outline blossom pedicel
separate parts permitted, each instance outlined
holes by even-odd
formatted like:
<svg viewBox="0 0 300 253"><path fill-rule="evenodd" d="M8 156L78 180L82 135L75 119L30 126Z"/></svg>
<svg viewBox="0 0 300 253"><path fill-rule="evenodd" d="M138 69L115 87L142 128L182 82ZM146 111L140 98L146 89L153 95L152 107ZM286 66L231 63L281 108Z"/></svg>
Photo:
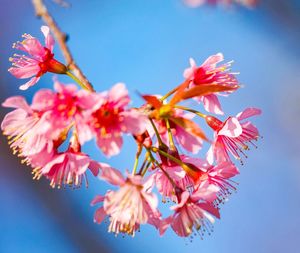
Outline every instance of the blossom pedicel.
<svg viewBox="0 0 300 253"><path fill-rule="evenodd" d="M109 91L96 92L89 90L75 77L75 79L83 89L79 89L73 84L64 84L54 78L54 90L44 89L37 91L30 105L21 95L7 98L2 105L14 109L6 115L1 124L2 133L8 137L10 146L15 154L22 158L22 162L32 167L33 179L46 178L52 187L63 188L69 186L76 188L88 183L88 176L94 176L118 188L95 197L91 204L103 204L95 211L94 222L99 223L106 219L110 222L108 231L117 234L127 234L133 236L146 224L151 224L162 236L169 227L180 237L187 237L197 232L202 237L205 231L211 232L215 218L219 219L221 206L237 188L237 184L231 179L240 173L231 157L240 160L246 156L245 152L259 137L258 129L249 121L250 117L261 114L261 110L249 107L234 117L230 116L225 121L217 118L224 114L220 101L221 95L226 98L240 87L234 73L230 69L232 62L222 63L225 58L220 52L207 58L199 67L194 60L190 59L190 67L184 71L184 81L165 95L141 95L145 102L140 108L131 108L129 95L124 83L117 83ZM18 78L33 78L20 88L26 89L36 83L42 75L51 72L73 76L65 66L53 58L53 49L54 41L47 27L41 27L46 39L44 48L36 38L24 34L24 41L16 44L15 48L27 52L28 56L15 55L12 60L14 66L8 70ZM91 159L83 150L84 144L94 138L99 148L107 158L116 155L121 151L125 134L133 136L137 146L137 151L133 156L133 165L132 172L123 177L122 173L108 164ZM152 190L156 187L163 203L167 205L170 201L174 202L169 217L163 217L159 209L157 194ZM198 117L211 128L211 136L199 126ZM211 145L207 152L202 151L205 141ZM184 104L188 100L195 103L194 109Z"/></svg>

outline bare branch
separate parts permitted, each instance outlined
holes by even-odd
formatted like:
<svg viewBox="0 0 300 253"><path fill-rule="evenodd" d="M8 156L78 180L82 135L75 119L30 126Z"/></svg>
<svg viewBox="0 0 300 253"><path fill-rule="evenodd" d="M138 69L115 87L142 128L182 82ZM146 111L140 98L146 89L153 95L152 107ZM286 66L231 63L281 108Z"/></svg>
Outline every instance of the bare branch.
<svg viewBox="0 0 300 253"><path fill-rule="evenodd" d="M36 14L37 16L42 18L47 25L48 25L57 41L61 49L63 55L65 59L67 65L69 69L73 71L74 73L82 83L86 86L88 90L93 91L94 91L93 87L81 70L75 62L73 57L67 45L66 41L67 35L61 31L54 19L48 11L47 8L44 3L43 0L32 0L32 3L35 9Z"/></svg>

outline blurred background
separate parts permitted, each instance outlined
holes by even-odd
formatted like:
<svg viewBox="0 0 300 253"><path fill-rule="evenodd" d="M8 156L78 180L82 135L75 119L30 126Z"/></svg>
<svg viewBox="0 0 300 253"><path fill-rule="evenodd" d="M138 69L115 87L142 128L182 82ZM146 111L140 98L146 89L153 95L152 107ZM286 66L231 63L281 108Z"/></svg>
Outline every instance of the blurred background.
<svg viewBox="0 0 300 253"><path fill-rule="evenodd" d="M222 99L223 108L227 114L234 115L250 105L262 108L264 114L254 120L264 138L258 142L258 150L251 150L240 175L236 179L239 183L238 191L221 209L221 220L216 222L214 233L210 236L206 235L203 241L196 237L192 242L179 238L170 230L161 238L151 226L143 226L135 238L118 236L106 232L107 224L97 225L93 223L94 207L90 207L90 202L96 194L102 194L108 189L106 184L91 177L89 188L57 190L50 189L47 180L33 181L29 168L21 165L19 159L11 154L5 138L1 135L0 168L0 252L171 252L178 253L201 252L235 253L244 252L299 252L300 220L300 135L299 131L300 119L300 0L262 0L258 7L252 10L237 6L233 8L207 6L194 9L187 8L180 0L110 0L69 1L73 7L65 9L48 0L46 4L62 29L70 35L69 45L76 60L97 90L105 90L118 81L125 82L131 93L134 106L142 103L136 92L163 94L183 80L182 72L188 65L188 58L193 56L199 64L212 54L222 52L227 60L234 60L233 71L242 73L238 77L244 87L229 97ZM14 53L11 47L12 43L21 39L21 34L25 32L41 38L39 30L43 22L36 18L30 0L0 0L0 102L9 96L24 95L30 102L33 95L41 86L52 88L51 75L44 76L39 84L23 93L18 88L22 81L14 78L7 71L9 65L8 58ZM133 160L129 154L134 154L134 143L128 136L121 155L110 160L110 164L124 171L132 166ZM106 160L95 147L95 143L91 142L83 149L101 162ZM1 120L9 110L1 108ZM60 52L56 46L56 57L63 61Z"/></svg>

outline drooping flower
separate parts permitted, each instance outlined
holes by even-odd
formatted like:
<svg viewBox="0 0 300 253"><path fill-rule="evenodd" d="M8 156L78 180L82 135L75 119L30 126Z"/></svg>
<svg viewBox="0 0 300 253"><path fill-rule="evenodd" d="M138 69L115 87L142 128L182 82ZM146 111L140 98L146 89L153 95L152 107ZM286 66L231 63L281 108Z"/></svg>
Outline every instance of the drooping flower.
<svg viewBox="0 0 300 253"><path fill-rule="evenodd" d="M43 46L37 38L33 37L29 34L23 34L24 41L15 43L14 42L13 48L26 52L28 55L13 54L15 55L9 59L12 63L13 67L9 68L9 72L16 77L22 79L31 78L28 82L20 86L20 90L25 90L37 83L42 75L49 72L60 74L65 74L67 71L67 67L63 64L53 58L54 56L53 52L54 40L50 33L50 29L46 26L42 26L41 30L45 37L45 46Z"/></svg>
<svg viewBox="0 0 300 253"><path fill-rule="evenodd" d="M230 161L228 152L232 154L236 159L241 159L241 154L247 157L243 150L249 150L248 142L256 147L253 141L258 139L259 133L256 127L249 121L243 121L246 119L253 116L261 114L261 110L254 108L246 108L243 112L239 113L236 117L230 117L224 122L212 116L207 116L206 119L207 124L214 130L214 134L215 136L214 141L209 150L207 156L209 163L212 164L214 159L219 163L223 161Z"/></svg>
<svg viewBox="0 0 300 253"><path fill-rule="evenodd" d="M121 187L116 191L108 191L105 196L96 196L91 204L94 205L100 202L103 202L103 206L98 209L95 214L94 218L94 222L101 223L107 215L108 215L110 223L108 231L117 234L122 233L134 236L136 232L142 224L148 223L158 228L160 221L160 214L157 208L158 202L156 196L151 192L152 184L151 182L143 182L142 176L136 175L128 175L127 179L123 178L120 172L107 166L100 169L100 178L112 184Z"/></svg>
<svg viewBox="0 0 300 253"><path fill-rule="evenodd" d="M199 151L202 147L203 140L200 138L196 136L190 131L174 123L170 120L170 126L172 135L176 142L181 145L184 149L195 154L199 152ZM161 119L162 120L155 120L154 122L158 131L159 134L164 143L169 143L168 133L165 120ZM174 109L174 113L173 118L181 118L191 120L194 116L193 114L183 113L183 111L178 109ZM155 136L155 133L152 126L148 126L148 130L151 136Z"/></svg>
<svg viewBox="0 0 300 253"><path fill-rule="evenodd" d="M238 82L233 73L228 72L231 65L231 62L226 63L219 66L216 66L225 59L222 54L218 52L218 54L210 56L201 66L197 66L196 62L190 57L190 67L185 70L183 75L186 79L191 81L190 87L202 85L209 85L213 84L225 86L230 87L234 89L238 89ZM203 103L206 111L217 114L224 114L217 96L214 93L209 95L196 97L196 100Z"/></svg>
<svg viewBox="0 0 300 253"><path fill-rule="evenodd" d="M136 135L143 134L146 128L147 117L135 109L128 109L126 108L130 101L126 87L123 83L119 83L112 87L110 91L97 94L97 99L98 103L92 108L86 122L87 128L86 126L87 135L96 135L97 140L97 144L104 154L109 157L119 153L123 143L122 134L125 133L130 133Z"/></svg>
<svg viewBox="0 0 300 253"><path fill-rule="evenodd" d="M220 218L219 210L212 204L216 197L216 193L218 192L219 188L213 185L203 184L196 191L191 194L186 191L182 192L179 197L179 203L171 208L174 212L174 214L164 220L160 224L160 229L159 229L161 236L165 232L169 225L170 225L177 235L181 237L186 237L190 235L193 231L196 232L202 228L202 234L206 230L210 231L211 223L214 223L214 218L212 217Z"/></svg>
<svg viewBox="0 0 300 253"><path fill-rule="evenodd" d="M42 176L44 176L50 180L50 184L53 188L57 186L59 188L63 186L67 185L75 187L80 187L85 179L86 184L88 184L87 179L86 172L89 168L95 177L98 175L99 168L102 166L108 166L105 164L97 163L92 160L89 156L81 152L81 147L75 135L73 135L70 141L67 151L63 152L55 152L51 159L46 162L40 159L35 159L35 164L37 167L33 171L34 179L38 179ZM39 157L42 154L38 154Z"/></svg>

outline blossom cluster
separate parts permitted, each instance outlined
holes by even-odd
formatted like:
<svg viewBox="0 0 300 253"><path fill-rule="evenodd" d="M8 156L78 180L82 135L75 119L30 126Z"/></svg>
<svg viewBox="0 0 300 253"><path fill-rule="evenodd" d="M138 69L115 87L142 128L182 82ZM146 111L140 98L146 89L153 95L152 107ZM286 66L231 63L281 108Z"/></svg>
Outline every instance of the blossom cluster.
<svg viewBox="0 0 300 253"><path fill-rule="evenodd" d="M8 71L18 78L32 78L19 88L23 90L37 83L42 75L48 72L67 75L74 79L83 88L79 90L75 84L63 84L54 77L54 90L44 89L37 91L30 105L21 95L7 98L2 105L15 109L6 115L1 125L4 135L8 136L10 147L27 165L31 166L34 179L47 178L52 187L63 188L67 186L77 188L88 181L88 176L94 176L114 186L114 189L95 197L90 204L98 206L93 221L100 223L105 220L109 221L108 232L128 234L134 236L141 226L147 223L153 226L162 236L169 227L180 237L187 237L194 233L198 233L202 236L205 231L211 231L215 218L220 219L220 207L236 189L236 183L231 179L240 173L233 160L243 160L250 145L257 147L254 143L259 137L258 129L251 123L250 118L261 113L260 109L248 108L234 116L221 120L224 114L219 98L231 96L240 86L235 73L230 71L232 62L223 63L224 59L221 53L211 56L200 65L190 58L190 66L183 71L184 81L165 95L141 95L145 102L140 108L131 108L129 95L124 83L117 83L109 91L97 92L87 89L71 72L68 67L56 60L53 53L54 40L49 32L49 28L44 25L41 29L45 37L45 47L37 39L27 34L23 36L24 40L15 44L15 48L24 51L27 55L15 55L11 60L14 64ZM98 147L107 158L117 155L121 151L125 134L134 136L137 146L137 152L133 156L134 165L131 172L122 173L105 162L95 161L82 151L83 144L94 138ZM158 198L160 194L162 203L173 202L170 216L164 218L159 209ZM198 118L211 129L212 139L203 131L198 122ZM185 106L187 100L195 104L196 109ZM204 150L205 145L209 146L208 152Z"/></svg>

